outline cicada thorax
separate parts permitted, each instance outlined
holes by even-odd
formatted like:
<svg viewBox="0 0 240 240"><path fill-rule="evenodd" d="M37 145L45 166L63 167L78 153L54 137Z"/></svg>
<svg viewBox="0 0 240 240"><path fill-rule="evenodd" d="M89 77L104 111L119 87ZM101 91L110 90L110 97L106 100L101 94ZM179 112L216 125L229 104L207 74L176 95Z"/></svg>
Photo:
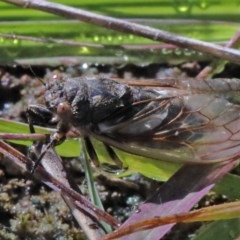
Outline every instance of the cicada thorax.
<svg viewBox="0 0 240 240"><path fill-rule="evenodd" d="M134 106L134 103L142 100L149 99L152 94L147 92L147 97L140 88L132 88L127 85L119 83L110 79L102 78L84 78L62 79L55 75L53 79L47 82L45 96L47 111L52 112L55 114L58 123L56 133L52 135L52 141L49 146L53 144L57 144L65 139L66 134L73 128L77 128L81 133L85 140L89 155L95 158L94 149L89 139L89 135L93 132L99 132L99 124L103 122L112 122L113 124L130 119L142 109L144 105L150 104L148 103L150 102L138 104L138 106ZM120 162L111 147L106 144L105 145L107 152L115 162ZM32 106L31 109L35 109Z"/></svg>
<svg viewBox="0 0 240 240"><path fill-rule="evenodd" d="M65 116L60 106L69 105L69 109L65 109L71 111L72 118L70 120L72 125L76 127L85 127L88 125L93 125L115 117L115 115L123 117L125 114L128 115L126 110L129 110L130 116L134 115L130 112L134 103L150 97L150 92L146 97L141 91L132 88L127 85L116 82L116 81L104 78L71 78L73 79L68 79L63 83L57 81L55 85L53 82L49 83L46 90L45 98L47 107L58 115L62 121Z"/></svg>

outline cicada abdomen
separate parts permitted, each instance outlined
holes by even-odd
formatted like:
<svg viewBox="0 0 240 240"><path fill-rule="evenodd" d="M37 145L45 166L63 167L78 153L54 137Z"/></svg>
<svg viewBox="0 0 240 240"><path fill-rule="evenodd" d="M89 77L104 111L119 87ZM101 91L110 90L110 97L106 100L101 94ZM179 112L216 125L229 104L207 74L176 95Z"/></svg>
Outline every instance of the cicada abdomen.
<svg viewBox="0 0 240 240"><path fill-rule="evenodd" d="M95 133L95 137L104 141L125 151L132 153L165 161L172 161L188 163L207 163L222 162L240 155L240 107L238 103L237 95L240 89L240 83L238 79L216 79L201 81L190 79L182 81L176 81L168 87L162 87L144 90L155 94L155 98L127 121L109 125L107 121L99 125L100 132Z"/></svg>

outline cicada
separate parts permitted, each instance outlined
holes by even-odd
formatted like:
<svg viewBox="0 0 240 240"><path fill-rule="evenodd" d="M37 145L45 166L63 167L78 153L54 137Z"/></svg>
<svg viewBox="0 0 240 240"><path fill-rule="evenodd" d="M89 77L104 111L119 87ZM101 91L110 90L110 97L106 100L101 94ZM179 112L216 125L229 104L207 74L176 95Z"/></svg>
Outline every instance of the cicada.
<svg viewBox="0 0 240 240"><path fill-rule="evenodd" d="M61 142L71 129L77 129L85 141L90 158L97 158L92 143L92 139L96 139L102 142L111 158L117 159L114 148L133 154L165 161L195 164L207 164L224 162L238 156L240 152L240 107L239 103L240 81L236 79L212 79L208 80L184 79L174 79L154 80L154 85L147 81L135 81L134 85L102 77L80 77L63 80L55 76L46 86L45 97L47 113L52 113L57 121L57 129L51 140L52 143ZM29 106L30 111L38 112L35 106Z"/></svg>

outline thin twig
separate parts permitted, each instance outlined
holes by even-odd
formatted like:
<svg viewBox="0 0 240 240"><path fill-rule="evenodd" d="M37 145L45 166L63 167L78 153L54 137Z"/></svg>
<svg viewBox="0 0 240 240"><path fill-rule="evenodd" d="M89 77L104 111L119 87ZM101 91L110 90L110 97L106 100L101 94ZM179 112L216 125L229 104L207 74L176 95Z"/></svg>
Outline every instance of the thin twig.
<svg viewBox="0 0 240 240"><path fill-rule="evenodd" d="M227 62L220 59L218 59L211 63L211 65L207 66L203 69L202 70L196 77L198 79L204 79L208 77L209 78L211 78L214 73L216 73L216 69L223 68L225 65L226 63ZM239 46L240 40L240 31L239 29L225 45L225 47L232 48L237 48Z"/></svg>
<svg viewBox="0 0 240 240"><path fill-rule="evenodd" d="M52 43L65 45L76 46L81 46L99 48L104 48L104 45L100 44L95 44L91 43L81 42L70 40L63 39L49 38L41 38L29 36L19 35L12 34L0 33L0 37L2 37L10 39L16 39L20 40L36 42L45 43Z"/></svg>
<svg viewBox="0 0 240 240"><path fill-rule="evenodd" d="M46 138L46 134L37 133L33 134L32 133L26 134L25 133L23 134L7 133L0 133L0 139L7 140L27 140L31 141L36 140L45 140Z"/></svg>

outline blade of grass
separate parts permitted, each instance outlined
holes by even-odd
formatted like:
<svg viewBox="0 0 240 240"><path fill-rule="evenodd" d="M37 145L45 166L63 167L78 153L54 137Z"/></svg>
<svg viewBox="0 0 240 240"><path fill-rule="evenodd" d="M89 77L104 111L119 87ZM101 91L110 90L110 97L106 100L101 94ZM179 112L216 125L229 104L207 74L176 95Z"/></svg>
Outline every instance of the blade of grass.
<svg viewBox="0 0 240 240"><path fill-rule="evenodd" d="M81 159L82 160L85 171L85 177L87 182L88 190L89 195L91 200L93 203L94 204L101 209L104 210L104 208L95 184L91 166L90 165L90 161L89 161L86 149L84 145L84 142L82 138L80 141L80 145L83 146L84 146L83 149L81 156L82 156ZM108 233L112 231L112 230L111 226L103 222L102 223L102 224L104 228Z"/></svg>
<svg viewBox="0 0 240 240"><path fill-rule="evenodd" d="M187 48L195 50L228 60L232 62L240 64L240 51L233 49L226 48L213 44L177 35L164 31L147 26L142 25L123 20L118 19L111 17L104 16L79 9L45 1L30 0L26 2L27 1L21 0L3 0L6 2L25 7L30 8L38 9L43 11L52 13L66 17L76 19L115 30L132 34L148 38L157 41L161 41L174 44L180 47Z"/></svg>

